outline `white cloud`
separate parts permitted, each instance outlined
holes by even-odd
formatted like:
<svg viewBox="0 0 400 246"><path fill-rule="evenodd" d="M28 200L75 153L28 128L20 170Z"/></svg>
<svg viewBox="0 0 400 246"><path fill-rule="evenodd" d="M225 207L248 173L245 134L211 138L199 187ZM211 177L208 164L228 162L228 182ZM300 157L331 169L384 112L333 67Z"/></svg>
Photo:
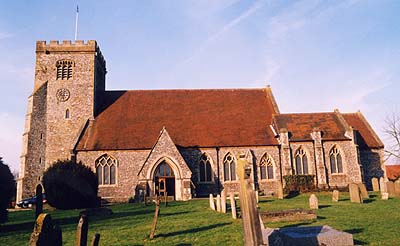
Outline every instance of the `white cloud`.
<svg viewBox="0 0 400 246"><path fill-rule="evenodd" d="M0 40L1 40L13 37L14 35L10 33L4 32L0 32Z"/></svg>

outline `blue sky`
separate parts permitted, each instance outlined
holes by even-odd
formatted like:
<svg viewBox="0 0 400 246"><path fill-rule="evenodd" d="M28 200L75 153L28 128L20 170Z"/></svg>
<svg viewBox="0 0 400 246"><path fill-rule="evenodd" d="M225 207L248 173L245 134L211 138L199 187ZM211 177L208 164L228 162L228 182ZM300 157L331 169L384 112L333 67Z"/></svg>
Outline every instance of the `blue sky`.
<svg viewBox="0 0 400 246"><path fill-rule="evenodd" d="M107 89L208 88L242 88L271 86L282 113L333 111L336 107L342 112L353 112L361 110L382 139L387 139L382 133L385 116L394 111L399 111L400 71L400 1L356 1L266 1L209 0L155 1L106 1L102 0L72 1L61 0L39 1L20 0L16 1L1 1L0 7L0 88L2 95L0 106L0 154L13 170L18 170L27 99L33 88L35 53L35 41L40 40L69 40L74 38L75 10L77 2L80 10L78 39L88 40L93 39L97 40L107 61Z"/></svg>

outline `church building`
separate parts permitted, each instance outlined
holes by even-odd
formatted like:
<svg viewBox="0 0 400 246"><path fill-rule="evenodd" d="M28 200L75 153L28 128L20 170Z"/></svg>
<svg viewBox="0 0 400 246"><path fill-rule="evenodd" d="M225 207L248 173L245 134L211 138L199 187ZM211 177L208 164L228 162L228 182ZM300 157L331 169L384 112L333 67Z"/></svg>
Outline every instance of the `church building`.
<svg viewBox="0 0 400 246"><path fill-rule="evenodd" d="M125 201L142 192L152 195L164 192L178 200L185 200L214 193L238 191L239 183L236 173L236 162L239 154L244 154L252 166L251 177L255 187L265 193L276 194L279 186L284 183L284 175L315 175L315 184L322 189L344 187L353 182L365 182L369 187L371 178L384 176L383 159L383 144L361 112L342 113L337 110L319 113L281 113L276 102L270 87L253 89L203 89L105 91L106 62L96 41L85 41L54 41L37 41L36 46L36 61L33 93L28 99L17 199L32 196L46 169L59 159L75 159L92 168L98 177L100 197L113 201Z"/></svg>

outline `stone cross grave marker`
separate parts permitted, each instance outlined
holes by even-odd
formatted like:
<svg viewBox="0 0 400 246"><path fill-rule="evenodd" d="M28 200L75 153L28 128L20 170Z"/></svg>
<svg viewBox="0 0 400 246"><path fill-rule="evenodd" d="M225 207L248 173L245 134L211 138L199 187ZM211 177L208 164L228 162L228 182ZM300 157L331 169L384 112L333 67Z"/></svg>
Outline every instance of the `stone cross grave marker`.
<svg viewBox="0 0 400 246"><path fill-rule="evenodd" d="M209 205L212 210L215 210L215 206L214 199L212 194L209 194Z"/></svg>
<svg viewBox="0 0 400 246"><path fill-rule="evenodd" d="M367 191L366 187L364 183L357 183L357 184L359 188L363 199L369 199L369 195Z"/></svg>
<svg viewBox="0 0 400 246"><path fill-rule="evenodd" d="M33 232L30 237L29 246L61 246L62 244L62 233L60 227L52 221L51 215L42 213L43 214L40 214L36 220Z"/></svg>
<svg viewBox="0 0 400 246"><path fill-rule="evenodd" d="M76 246L86 246L87 244L88 226L89 226L88 221L88 216L85 214L81 214L80 217L77 227L77 231Z"/></svg>
<svg viewBox="0 0 400 246"><path fill-rule="evenodd" d="M155 204L156 205L155 210L151 232L149 237L151 238L149 239L153 239L155 234L157 222L160 211L160 199L157 195L156 197Z"/></svg>
<svg viewBox="0 0 400 246"><path fill-rule="evenodd" d="M339 191L338 190L334 190L332 194L332 201L334 202L338 202L339 200Z"/></svg>
<svg viewBox="0 0 400 246"><path fill-rule="evenodd" d="M395 186L393 182L392 181L388 181L387 183L386 181L387 193L389 193L389 197L391 197L391 198L395 196Z"/></svg>
<svg viewBox="0 0 400 246"><path fill-rule="evenodd" d="M373 191L377 191L381 190L379 188L379 183L378 178L375 177L371 179Z"/></svg>
<svg viewBox="0 0 400 246"><path fill-rule="evenodd" d="M383 192L387 192L387 188L386 183L383 177L380 177L379 181L380 191Z"/></svg>
<svg viewBox="0 0 400 246"><path fill-rule="evenodd" d="M309 205L310 209L312 209L313 210L318 209L319 205L318 207L318 199L315 194L311 194L310 198L309 199Z"/></svg>
<svg viewBox="0 0 400 246"><path fill-rule="evenodd" d="M220 212L221 212L221 197L219 193L216 198L217 211Z"/></svg>
<svg viewBox="0 0 400 246"><path fill-rule="evenodd" d="M255 194L250 177L251 175L251 167L245 158L245 155L239 155L237 159L237 173L239 177L240 183L240 189L239 196L241 213L242 221L244 236L244 246L258 246L263 244L263 237L261 224L256 202L256 198Z"/></svg>
<svg viewBox="0 0 400 246"><path fill-rule="evenodd" d="M350 198L351 202L358 203L363 203L363 201L360 190L357 184L353 183L351 183L350 185L349 183L349 188Z"/></svg>
<svg viewBox="0 0 400 246"><path fill-rule="evenodd" d="M230 199L231 209L232 217L233 219L237 219L236 207L236 203L235 198L233 193L230 193Z"/></svg>
<svg viewBox="0 0 400 246"><path fill-rule="evenodd" d="M39 183L36 187L36 198L35 215L35 219L37 219L39 215L43 212L43 200L42 185L40 184Z"/></svg>
<svg viewBox="0 0 400 246"><path fill-rule="evenodd" d="M222 213L226 213L226 193L224 189L221 193L221 211Z"/></svg>

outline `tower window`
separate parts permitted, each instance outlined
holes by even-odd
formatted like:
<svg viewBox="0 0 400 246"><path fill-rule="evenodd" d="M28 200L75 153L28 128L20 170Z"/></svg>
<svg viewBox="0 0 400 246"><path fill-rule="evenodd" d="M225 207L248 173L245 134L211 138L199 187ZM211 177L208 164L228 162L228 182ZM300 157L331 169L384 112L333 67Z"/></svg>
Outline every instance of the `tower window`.
<svg viewBox="0 0 400 246"><path fill-rule="evenodd" d="M65 119L69 119L70 117L70 112L68 108L65 112Z"/></svg>
<svg viewBox="0 0 400 246"><path fill-rule="evenodd" d="M72 69L74 66L75 65L73 61L67 60L58 60L56 64L57 71L56 74L56 79L59 80L68 80L72 78L73 69Z"/></svg>

